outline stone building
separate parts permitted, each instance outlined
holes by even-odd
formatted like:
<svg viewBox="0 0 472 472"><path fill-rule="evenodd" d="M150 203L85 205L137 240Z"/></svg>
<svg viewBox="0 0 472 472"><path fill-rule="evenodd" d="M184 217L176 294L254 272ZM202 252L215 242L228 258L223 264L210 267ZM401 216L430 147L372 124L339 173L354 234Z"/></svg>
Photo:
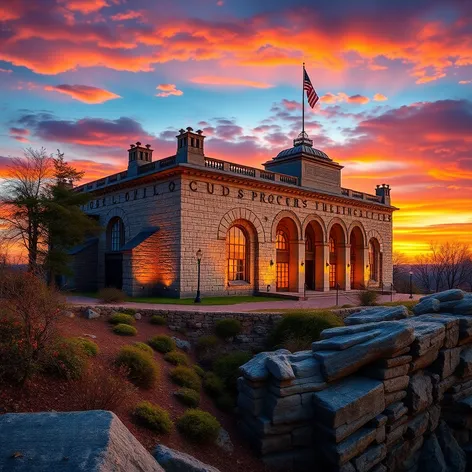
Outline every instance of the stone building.
<svg viewBox="0 0 472 472"><path fill-rule="evenodd" d="M337 287L347 291L366 287L389 288L392 281L392 214L395 209L390 203L390 188L387 184L378 185L373 195L341 187L341 166L315 147L307 135L302 133L295 141L292 148L284 150L263 165L264 170L205 156L203 133L189 127L178 134L176 155L153 161L153 149L138 142L130 146L127 170L78 187L76 191L92 193L92 199L84 210L99 221L104 230L98 238L90 240L72 251L74 274L71 282L77 289L88 290L110 286L121 288L131 296L156 294L175 297L194 297L197 287L197 251L201 250L201 289L203 295L227 295L278 292L328 291Z"/></svg>

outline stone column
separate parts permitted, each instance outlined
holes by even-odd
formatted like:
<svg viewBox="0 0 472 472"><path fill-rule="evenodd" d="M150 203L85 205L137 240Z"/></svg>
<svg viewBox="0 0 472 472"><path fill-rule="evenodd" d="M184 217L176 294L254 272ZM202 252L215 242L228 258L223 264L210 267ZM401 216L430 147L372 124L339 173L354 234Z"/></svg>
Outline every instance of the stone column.
<svg viewBox="0 0 472 472"><path fill-rule="evenodd" d="M365 247L364 250L363 272L364 276L364 287L367 288L369 284L370 274L370 269L369 252L368 247ZM381 270L379 266L379 275ZM380 261L380 254L379 256L379 263Z"/></svg>
<svg viewBox="0 0 472 472"><path fill-rule="evenodd" d="M322 267L323 275L323 285L321 289L326 292L330 290L329 279L330 268L331 267L327 266L327 261L329 264L329 254L330 256L329 248L329 244L327 243L322 243L321 248L322 246L323 252L323 263Z"/></svg>
<svg viewBox="0 0 472 472"><path fill-rule="evenodd" d="M305 276L305 241L301 239L298 243L298 291L300 294L304 294Z"/></svg>
<svg viewBox="0 0 472 472"><path fill-rule="evenodd" d="M351 247L350 243L343 246L341 244L338 254L338 258L337 265L338 263L337 271L338 281L341 290L351 290L350 277L350 268L347 267L348 263L350 264L350 253Z"/></svg>

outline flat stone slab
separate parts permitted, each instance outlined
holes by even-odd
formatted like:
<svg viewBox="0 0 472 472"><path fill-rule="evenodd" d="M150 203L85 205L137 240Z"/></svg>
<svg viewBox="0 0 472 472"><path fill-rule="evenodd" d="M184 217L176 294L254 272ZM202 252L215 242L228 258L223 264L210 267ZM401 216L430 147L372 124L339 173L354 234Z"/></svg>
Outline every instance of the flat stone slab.
<svg viewBox="0 0 472 472"><path fill-rule="evenodd" d="M163 445L159 444L154 451L153 454L158 463L163 467L166 472L219 472L219 469L205 464L191 456L185 453L175 450Z"/></svg>
<svg viewBox="0 0 472 472"><path fill-rule="evenodd" d="M411 316L407 308L401 305L402 306L390 307L381 307L363 310L352 314L344 319L345 325L352 325L361 324L384 321L392 321L407 318Z"/></svg>
<svg viewBox="0 0 472 472"><path fill-rule="evenodd" d="M316 420L331 428L336 428L342 425L353 422L373 411L372 417L377 416L377 410L382 411L385 407L383 383L377 380L361 377L355 377L353 376L342 380L329 386L325 390L313 393L313 403Z"/></svg>
<svg viewBox="0 0 472 472"><path fill-rule="evenodd" d="M113 412L96 410L94 411L50 413L24 413L0 415L0 470L16 472L75 472L79 471L90 472L164 472L164 470L123 424Z"/></svg>
<svg viewBox="0 0 472 472"><path fill-rule="evenodd" d="M421 302L416 305L413 309L414 314L417 315L439 312L440 310L440 303L438 299L434 298L427 298Z"/></svg>
<svg viewBox="0 0 472 472"><path fill-rule="evenodd" d="M419 299L420 303L428 299L434 298L441 302L445 302L463 299L465 294L462 290L458 289L452 289L444 291L425 296Z"/></svg>
<svg viewBox="0 0 472 472"><path fill-rule="evenodd" d="M343 350L318 350L323 340L312 344L313 354L320 361L322 373L326 381L330 382L354 373L362 367L369 364L378 359L390 356L394 353L410 345L414 339L414 327L407 326L406 321L392 321L350 326L324 330L321 334L322 339L328 339L332 342L334 337L351 335L357 338L359 333L366 333L370 331L377 336ZM443 337L445 329L443 325L433 324L443 330Z"/></svg>
<svg viewBox="0 0 472 472"><path fill-rule="evenodd" d="M253 381L263 381L268 379L270 375L269 369L267 368L266 363L267 360L272 357L284 357L292 354L287 349L281 349L274 352L263 352L258 354L245 364L240 367L240 373L247 379ZM293 378L295 378L292 371Z"/></svg>

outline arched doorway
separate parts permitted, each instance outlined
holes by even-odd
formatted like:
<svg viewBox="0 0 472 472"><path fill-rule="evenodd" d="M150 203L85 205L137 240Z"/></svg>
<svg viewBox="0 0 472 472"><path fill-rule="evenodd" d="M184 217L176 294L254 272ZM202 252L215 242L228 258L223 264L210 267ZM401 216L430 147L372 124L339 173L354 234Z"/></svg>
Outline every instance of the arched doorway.
<svg viewBox="0 0 472 472"><path fill-rule="evenodd" d="M121 218L117 217L113 217L108 224L106 234L106 241L107 251L105 254L105 286L117 288L121 290L123 286L123 254L121 250L125 240L125 231L124 224Z"/></svg>
<svg viewBox="0 0 472 472"><path fill-rule="evenodd" d="M380 285L382 281L382 264L381 259L380 244L376 238L370 238L368 247L369 255L369 283L376 285Z"/></svg>
<svg viewBox="0 0 472 472"><path fill-rule="evenodd" d="M329 235L329 285L330 289L335 289L339 284L339 288L345 289L346 285L346 274L345 269L346 265L345 256L345 250L346 236L343 227L336 222L331 228Z"/></svg>
<svg viewBox="0 0 472 472"><path fill-rule="evenodd" d="M363 289L365 284L364 277L364 237L361 230L357 225L351 230L350 241L350 279L351 289Z"/></svg>
<svg viewBox="0 0 472 472"><path fill-rule="evenodd" d="M323 290L324 278L324 270L323 245L324 235L322 227L318 221L312 220L307 226L305 232L305 282L307 290Z"/></svg>
<svg viewBox="0 0 472 472"><path fill-rule="evenodd" d="M298 231L295 223L290 217L283 217L277 226L276 233L276 287L277 291L298 291Z"/></svg>

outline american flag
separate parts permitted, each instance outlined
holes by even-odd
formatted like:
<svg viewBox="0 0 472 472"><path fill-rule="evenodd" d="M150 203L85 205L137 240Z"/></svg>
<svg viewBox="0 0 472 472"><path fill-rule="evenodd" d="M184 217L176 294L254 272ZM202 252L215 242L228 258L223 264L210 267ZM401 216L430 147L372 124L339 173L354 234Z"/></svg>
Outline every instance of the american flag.
<svg viewBox="0 0 472 472"><path fill-rule="evenodd" d="M303 89L307 92L307 96L308 102L311 108L314 108L315 104L319 101L319 97L315 90L305 69L304 70L304 74Z"/></svg>

